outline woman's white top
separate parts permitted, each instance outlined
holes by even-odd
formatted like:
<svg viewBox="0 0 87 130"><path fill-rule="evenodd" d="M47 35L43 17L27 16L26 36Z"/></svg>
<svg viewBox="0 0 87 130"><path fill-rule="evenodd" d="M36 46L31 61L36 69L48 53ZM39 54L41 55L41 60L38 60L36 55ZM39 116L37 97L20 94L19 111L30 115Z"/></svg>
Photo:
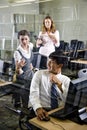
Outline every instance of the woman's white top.
<svg viewBox="0 0 87 130"><path fill-rule="evenodd" d="M45 56L48 57L50 53L54 52L55 50L55 46L58 47L59 47L60 44L59 31L57 30L53 33L50 32L50 35L54 35L57 41L57 43L54 43L52 39L49 37L47 32L44 34L43 35L41 31L39 34L39 38L43 37L42 38L44 39L42 40L46 42L42 44L44 45L40 47L39 52L40 54Z"/></svg>

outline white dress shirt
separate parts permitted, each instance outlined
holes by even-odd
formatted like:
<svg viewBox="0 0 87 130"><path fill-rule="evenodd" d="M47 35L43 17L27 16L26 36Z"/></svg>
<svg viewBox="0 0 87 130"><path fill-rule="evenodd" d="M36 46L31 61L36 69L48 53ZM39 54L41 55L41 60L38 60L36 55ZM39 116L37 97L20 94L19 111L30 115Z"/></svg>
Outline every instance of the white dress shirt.
<svg viewBox="0 0 87 130"><path fill-rule="evenodd" d="M31 55L33 48L33 43L30 42L28 45L29 45L29 50L28 51L23 49L21 45L19 43L19 45L16 51L14 53L14 58L16 64L17 60L19 63L21 61L22 57L18 51L17 50L19 50L25 58L30 58L31 56ZM20 74L24 73L23 72L22 68L20 68Z"/></svg>
<svg viewBox="0 0 87 130"><path fill-rule="evenodd" d="M31 43L29 43L29 50L28 51L23 49L21 45L19 45L16 51L14 53L14 57L15 61L19 61L19 63L22 57L18 51L17 50L19 50L25 58L30 58L31 56L31 52L33 49L33 44Z"/></svg>
<svg viewBox="0 0 87 130"><path fill-rule="evenodd" d="M48 70L40 70L35 73L31 83L30 91L29 102L29 107L32 106L35 112L37 108L44 107L49 108L47 107L51 108L51 87L52 83L50 82L50 78L49 74L50 74ZM59 95L60 98L58 99L62 100L58 102L60 107L61 102L65 103L63 102L65 102L68 89L70 81L70 80L71 79L66 76L61 74L61 73L55 76L59 77L58 78L62 83L63 94L61 91L60 91L58 87L56 87L57 91L58 91Z"/></svg>

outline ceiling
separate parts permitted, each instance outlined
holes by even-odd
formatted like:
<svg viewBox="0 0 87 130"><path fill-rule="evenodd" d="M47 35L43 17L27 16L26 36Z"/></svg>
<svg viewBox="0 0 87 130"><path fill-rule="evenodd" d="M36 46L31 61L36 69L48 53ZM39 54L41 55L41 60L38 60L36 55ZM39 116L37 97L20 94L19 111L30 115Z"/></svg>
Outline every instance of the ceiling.
<svg viewBox="0 0 87 130"><path fill-rule="evenodd" d="M25 3L23 4L28 3L38 3L51 1L53 0L0 0L0 7L4 7L10 5L10 6L14 4L22 4Z"/></svg>

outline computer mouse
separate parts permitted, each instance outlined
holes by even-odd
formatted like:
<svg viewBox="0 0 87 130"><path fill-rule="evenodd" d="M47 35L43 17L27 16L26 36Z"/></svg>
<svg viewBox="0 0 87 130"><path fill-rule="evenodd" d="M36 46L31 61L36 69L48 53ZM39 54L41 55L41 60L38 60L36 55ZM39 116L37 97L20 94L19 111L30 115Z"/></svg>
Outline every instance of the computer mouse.
<svg viewBox="0 0 87 130"><path fill-rule="evenodd" d="M43 117L42 121L49 121L50 119L50 117L48 116L44 118Z"/></svg>

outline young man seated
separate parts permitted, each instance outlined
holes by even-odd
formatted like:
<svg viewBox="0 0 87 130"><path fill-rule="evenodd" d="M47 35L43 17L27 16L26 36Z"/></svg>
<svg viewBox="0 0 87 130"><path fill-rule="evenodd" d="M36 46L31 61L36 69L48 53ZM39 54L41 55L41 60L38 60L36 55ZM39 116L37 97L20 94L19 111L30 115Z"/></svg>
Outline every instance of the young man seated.
<svg viewBox="0 0 87 130"><path fill-rule="evenodd" d="M30 90L29 103L29 107L31 106L33 108L35 115L36 116L37 116L39 120L42 120L46 117L48 117L48 113L47 111L57 108L63 104L65 103L66 98L69 86L70 80L70 78L62 74L62 70L63 64L67 63L65 62L66 58L63 54L62 51L57 51L59 52L54 52L49 55L47 65L47 69L45 70L40 70L35 73L31 82Z"/></svg>

